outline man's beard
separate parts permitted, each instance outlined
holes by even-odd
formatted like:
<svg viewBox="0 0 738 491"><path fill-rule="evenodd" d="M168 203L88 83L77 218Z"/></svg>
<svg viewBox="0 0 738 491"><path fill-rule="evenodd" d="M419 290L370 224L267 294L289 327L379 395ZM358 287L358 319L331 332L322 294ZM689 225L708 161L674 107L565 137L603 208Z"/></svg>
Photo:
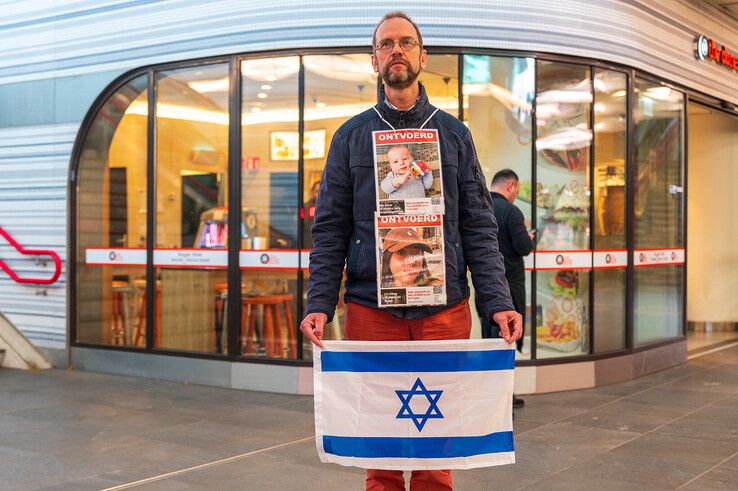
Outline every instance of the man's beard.
<svg viewBox="0 0 738 491"><path fill-rule="evenodd" d="M404 89L412 85L419 76L420 71L414 71L409 62L405 62L402 60L406 68L406 73L398 73L396 74L391 72L391 65L399 60L393 60L381 71L382 80L386 85L394 89Z"/></svg>

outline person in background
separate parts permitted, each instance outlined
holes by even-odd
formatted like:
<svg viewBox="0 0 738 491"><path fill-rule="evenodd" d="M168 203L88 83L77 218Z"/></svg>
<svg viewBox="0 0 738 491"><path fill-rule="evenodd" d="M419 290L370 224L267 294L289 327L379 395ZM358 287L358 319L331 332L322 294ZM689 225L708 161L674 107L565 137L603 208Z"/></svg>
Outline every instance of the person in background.
<svg viewBox="0 0 738 491"><path fill-rule="evenodd" d="M531 253L534 247L534 232L527 229L524 220L524 216L520 209L513 204L520 189L519 177L513 170L503 169L494 175L490 187L494 213L498 226L498 232L497 236L500 250L504 258L505 266L505 274L509 287L515 310L522 316L524 330L526 300L524 257ZM499 338L499 327L494 320L490 320L477 305L477 309L481 320L483 338ZM513 396L513 407L518 408L524 406L524 399ZM517 341L517 350L522 353L523 340L522 336Z"/></svg>
<svg viewBox="0 0 738 491"><path fill-rule="evenodd" d="M303 214L304 212L303 241L303 249L311 249L313 244L311 233L311 229L314 222L315 207L320 184L320 180L315 180L310 187L310 198L305 204Z"/></svg>

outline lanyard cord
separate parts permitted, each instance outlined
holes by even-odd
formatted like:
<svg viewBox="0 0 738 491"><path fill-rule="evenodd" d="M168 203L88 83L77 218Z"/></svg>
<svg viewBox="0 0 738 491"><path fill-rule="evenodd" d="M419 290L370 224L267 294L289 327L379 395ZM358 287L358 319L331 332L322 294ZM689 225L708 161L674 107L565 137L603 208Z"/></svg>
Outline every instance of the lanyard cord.
<svg viewBox="0 0 738 491"><path fill-rule="evenodd" d="M392 130L397 131L394 126L391 125L381 114L376 107L377 106L373 106L373 108L383 122L384 121ZM440 108L436 108L433 112L418 129L423 129L425 125L426 125L439 109Z"/></svg>

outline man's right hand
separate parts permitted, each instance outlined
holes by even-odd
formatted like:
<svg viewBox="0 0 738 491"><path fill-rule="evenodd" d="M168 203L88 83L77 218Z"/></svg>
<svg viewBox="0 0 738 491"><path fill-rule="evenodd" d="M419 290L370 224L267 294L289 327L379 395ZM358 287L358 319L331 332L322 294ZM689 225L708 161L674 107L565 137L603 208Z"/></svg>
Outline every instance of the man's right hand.
<svg viewBox="0 0 738 491"><path fill-rule="evenodd" d="M308 338L311 342L321 348L324 347L321 341L322 340L324 327L328 319L326 314L322 313L311 313L304 318L300 325L300 329L304 336Z"/></svg>

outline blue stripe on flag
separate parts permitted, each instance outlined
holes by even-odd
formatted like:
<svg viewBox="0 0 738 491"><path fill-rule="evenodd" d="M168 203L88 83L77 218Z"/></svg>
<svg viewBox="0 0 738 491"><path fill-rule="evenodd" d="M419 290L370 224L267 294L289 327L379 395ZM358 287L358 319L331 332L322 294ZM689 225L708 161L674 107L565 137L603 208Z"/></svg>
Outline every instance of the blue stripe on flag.
<svg viewBox="0 0 738 491"><path fill-rule="evenodd" d="M321 356L321 366L323 372L452 372L475 371L508 370L514 368L515 353L511 348L501 350L473 351L406 352L354 352L322 351Z"/></svg>
<svg viewBox="0 0 738 491"><path fill-rule="evenodd" d="M514 451L513 436L513 431L506 431L480 436L452 437L361 437L323 436L323 446L326 453L347 457L370 458L443 458L466 457L477 455Z"/></svg>

